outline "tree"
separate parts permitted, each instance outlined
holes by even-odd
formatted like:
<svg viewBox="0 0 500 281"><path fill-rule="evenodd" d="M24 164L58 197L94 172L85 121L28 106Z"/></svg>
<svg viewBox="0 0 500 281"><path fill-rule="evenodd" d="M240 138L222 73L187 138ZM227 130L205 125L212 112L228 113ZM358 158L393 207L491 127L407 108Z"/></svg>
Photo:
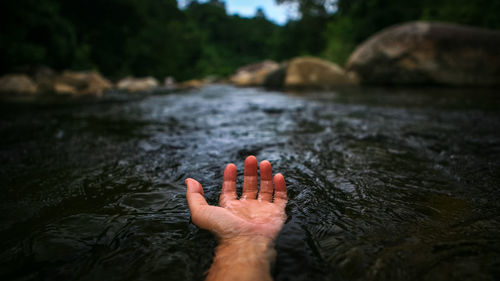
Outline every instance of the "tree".
<svg viewBox="0 0 500 281"><path fill-rule="evenodd" d="M262 7L258 7L256 10L256 12L254 18L263 19L267 18L266 17L265 13Z"/></svg>
<svg viewBox="0 0 500 281"><path fill-rule="evenodd" d="M18 0L14 1L2 1L0 7L3 12L0 18L0 72L6 72L21 66L34 66L42 64L49 64L56 68L67 68L74 57L74 50L78 48L76 44L76 33L73 25L66 19L60 15L60 6L58 1L52 0L48 0L41 3L35 0Z"/></svg>

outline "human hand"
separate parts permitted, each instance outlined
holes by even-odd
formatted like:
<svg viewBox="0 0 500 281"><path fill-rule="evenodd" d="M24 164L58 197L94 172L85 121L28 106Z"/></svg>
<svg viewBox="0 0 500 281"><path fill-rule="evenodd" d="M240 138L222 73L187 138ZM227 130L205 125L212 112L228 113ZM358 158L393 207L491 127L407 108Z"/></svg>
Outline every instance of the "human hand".
<svg viewBox="0 0 500 281"><path fill-rule="evenodd" d="M222 241L231 240L244 237L262 236L272 241L276 238L286 219L285 208L287 201L287 193L284 177L279 173L274 176L274 189L271 164L267 160L260 162L260 191L258 187L257 160L254 156L248 156L245 161L243 191L239 200L236 193L236 181L237 173L235 164L229 164L225 167L222 189L219 202L220 207L208 205L204 197L203 189L200 183L190 178L186 179L187 189L186 195L193 223L201 228L211 231Z"/></svg>

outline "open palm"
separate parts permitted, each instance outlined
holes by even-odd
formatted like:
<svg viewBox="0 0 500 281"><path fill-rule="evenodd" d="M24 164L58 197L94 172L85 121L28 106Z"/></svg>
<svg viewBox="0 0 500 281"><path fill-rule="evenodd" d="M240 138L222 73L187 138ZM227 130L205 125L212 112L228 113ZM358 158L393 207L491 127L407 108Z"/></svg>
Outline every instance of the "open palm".
<svg viewBox="0 0 500 281"><path fill-rule="evenodd" d="M236 176L237 172L235 164L228 164L225 169L221 195L219 203L220 207L208 205L203 195L203 189L200 183L190 178L186 180L187 188L186 194L193 222L198 226L211 231L223 240L241 236L247 236L262 235L274 240L281 229L286 218L285 209L287 201L287 193L284 177L280 174L274 175L274 188L271 164L267 161L261 161L260 166L260 191L258 187L257 160L254 156L250 156L245 160L243 194L239 199L236 193Z"/></svg>

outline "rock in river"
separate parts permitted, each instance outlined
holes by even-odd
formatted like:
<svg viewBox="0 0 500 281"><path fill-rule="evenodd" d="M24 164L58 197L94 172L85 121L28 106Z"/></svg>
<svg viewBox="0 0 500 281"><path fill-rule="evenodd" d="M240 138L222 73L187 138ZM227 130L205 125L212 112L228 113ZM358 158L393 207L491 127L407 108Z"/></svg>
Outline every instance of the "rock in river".
<svg viewBox="0 0 500 281"><path fill-rule="evenodd" d="M133 77L127 77L119 81L117 85L118 89L125 90L129 92L133 92L148 91L153 89L159 86L159 84L158 80L152 77L137 78Z"/></svg>
<svg viewBox="0 0 500 281"><path fill-rule="evenodd" d="M83 72L65 71L56 77L53 85L53 89L56 93L78 95L91 95L102 96L103 92L113 88L113 85L108 80L104 78L99 74L95 72Z"/></svg>
<svg viewBox="0 0 500 281"><path fill-rule="evenodd" d="M10 74L0 77L0 92L9 93L15 93L34 94L38 92L38 88L36 83L30 78L26 75L22 74Z"/></svg>
<svg viewBox="0 0 500 281"><path fill-rule="evenodd" d="M204 84L206 84L206 82L202 80L195 79L191 79L191 80L184 81L180 83L178 85L180 89L195 89L203 87Z"/></svg>
<svg viewBox="0 0 500 281"><path fill-rule="evenodd" d="M269 87L298 89L317 88L326 89L337 86L356 84L357 80L354 74L345 72L341 67L331 62L312 57L298 57L282 64L279 69L269 74L266 78L265 85Z"/></svg>
<svg viewBox="0 0 500 281"><path fill-rule="evenodd" d="M262 86L264 82L267 75L272 72L278 69L279 64L273 61L268 60L249 65L244 66L238 69L235 74L231 76L230 81L234 84L238 86Z"/></svg>
<svg viewBox="0 0 500 281"><path fill-rule="evenodd" d="M461 25L431 22L410 22L385 29L374 35L358 47L350 57L347 63L347 69L357 72L363 84L435 84L459 86L491 86L500 84L500 31L476 28Z"/></svg>
<svg viewBox="0 0 500 281"><path fill-rule="evenodd" d="M50 93L54 92L54 84L57 77L58 76L56 72L50 68L46 66L39 66L34 69L32 78L33 77L38 86L38 90L42 93Z"/></svg>

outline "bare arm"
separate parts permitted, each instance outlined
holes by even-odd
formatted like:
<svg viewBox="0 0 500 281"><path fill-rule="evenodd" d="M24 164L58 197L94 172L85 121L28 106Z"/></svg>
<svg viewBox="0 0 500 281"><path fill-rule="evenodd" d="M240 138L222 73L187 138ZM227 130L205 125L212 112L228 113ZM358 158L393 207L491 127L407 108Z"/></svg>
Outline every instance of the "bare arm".
<svg viewBox="0 0 500 281"><path fill-rule="evenodd" d="M199 227L209 230L217 236L219 242L213 262L206 280L272 280L270 273L270 263L274 260L275 254L273 242L281 229L286 218L285 211L287 196L285 180L281 174L275 174L274 179L274 186L271 166L268 161L261 161L260 166L260 189L258 188L257 159L250 155L245 161L243 193L239 200L236 193L236 167L233 163L226 166L220 199L219 206L209 206L204 198L202 185L193 179L186 179L187 189L186 194L193 222Z"/></svg>
<svg viewBox="0 0 500 281"><path fill-rule="evenodd" d="M271 240L267 238L256 236L258 237L242 237L220 243L216 250L216 254L208 273L207 280L211 281L226 280L257 280L268 281L272 280L270 273L270 264L275 260L275 252Z"/></svg>

